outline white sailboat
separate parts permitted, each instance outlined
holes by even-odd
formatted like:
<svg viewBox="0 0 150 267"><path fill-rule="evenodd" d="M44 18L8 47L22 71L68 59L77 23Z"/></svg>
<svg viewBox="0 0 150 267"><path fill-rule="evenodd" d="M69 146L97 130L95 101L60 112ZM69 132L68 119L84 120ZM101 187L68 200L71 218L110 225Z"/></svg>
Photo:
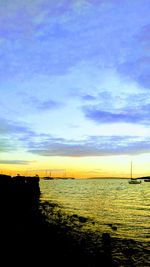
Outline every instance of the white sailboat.
<svg viewBox="0 0 150 267"><path fill-rule="evenodd" d="M133 178L132 175L132 166L133 168L132 163L131 161L131 177L129 181L128 179L128 183L131 184L141 184L141 180L136 179L138 178Z"/></svg>

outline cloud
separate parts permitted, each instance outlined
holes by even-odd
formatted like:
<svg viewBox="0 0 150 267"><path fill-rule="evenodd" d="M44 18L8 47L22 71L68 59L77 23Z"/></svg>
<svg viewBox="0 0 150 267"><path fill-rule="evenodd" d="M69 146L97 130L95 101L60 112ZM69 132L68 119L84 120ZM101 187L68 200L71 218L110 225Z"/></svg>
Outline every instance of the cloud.
<svg viewBox="0 0 150 267"><path fill-rule="evenodd" d="M32 138L36 138L37 134L28 127L23 125L23 123L18 123L0 118L0 153L3 152L11 152L19 149L22 144L23 147L23 145L25 146L27 140L32 140Z"/></svg>
<svg viewBox="0 0 150 267"><path fill-rule="evenodd" d="M0 160L0 164L14 164L19 165L17 164L22 165L27 165L33 162L33 161L18 160Z"/></svg>
<svg viewBox="0 0 150 267"><path fill-rule="evenodd" d="M149 89L150 87L150 57L147 56L145 52L143 55L143 56L137 59L132 59L132 61L128 60L125 62L119 65L118 66L117 68L120 73L125 75L129 77L133 80L134 80L140 85L144 87Z"/></svg>
<svg viewBox="0 0 150 267"><path fill-rule="evenodd" d="M123 123L142 124L149 125L150 117L150 103L141 104L139 101L140 97L137 97L137 100L135 94L133 105L131 105L131 99L128 106L128 104L120 109L114 108L110 111L111 110L107 110L107 108L109 109L109 105L108 108L106 105L105 110L100 108L101 105L93 105L85 106L84 105L83 110L85 117L99 124L112 123ZM103 107L104 109L105 104L104 102ZM133 101L133 97L132 95L132 99Z"/></svg>
<svg viewBox="0 0 150 267"><path fill-rule="evenodd" d="M42 111L53 110L57 109L63 106L63 103L57 101L51 100L53 99L43 100L38 99L40 98L34 97L30 97L28 100L32 106L33 109L33 107L36 108L38 110Z"/></svg>
<svg viewBox="0 0 150 267"><path fill-rule="evenodd" d="M4 152L8 152L12 151L14 147L11 143L11 142L9 138L1 137L0 135L0 153Z"/></svg>
<svg viewBox="0 0 150 267"><path fill-rule="evenodd" d="M86 94L82 96L82 100L88 101L92 101L96 100L96 97L90 94Z"/></svg>
<svg viewBox="0 0 150 267"><path fill-rule="evenodd" d="M68 140L62 139L60 142L54 138L36 143L34 142L30 143L29 152L43 156L59 156L76 157L99 156L122 155L134 155L142 153L148 153L150 150L150 139L143 139L136 136L126 136L122 137L114 136L103 136L99 137L95 136L91 136L85 140L79 141Z"/></svg>
<svg viewBox="0 0 150 267"><path fill-rule="evenodd" d="M135 63L140 56L147 54L137 40L136 35L149 23L149 1L143 0L145 2L136 1L136 5L133 1L123 3L119 0L101 1L96 0L80 1L70 1L66 0L62 1L22 1L14 0L13 4L8 0L6 5L3 0L0 7L0 33L1 37L0 48L0 70L1 78L5 79L5 77L14 75L23 79L25 77L32 77L37 74L50 75L58 75L66 73L74 66L84 61L93 61L99 68L103 67L107 68L111 67L121 72L121 66L128 64L129 59ZM149 39L144 32L145 38Z"/></svg>
<svg viewBox="0 0 150 267"><path fill-rule="evenodd" d="M122 62L118 63L116 66L117 71L122 75L127 77L136 82L141 86L144 88L150 89L150 63L149 50L150 28L150 21L147 16L147 13L150 8L150 2L149 4L147 0L146 2L147 10L143 7L141 5L141 11L143 14L143 16L145 12L145 18L143 22L139 19L134 21L138 22L134 33L132 33L132 40L130 37L128 47L128 53L126 49L126 54L123 59ZM127 50L127 45L126 48Z"/></svg>
<svg viewBox="0 0 150 267"><path fill-rule="evenodd" d="M136 114L134 115L127 113L120 113L122 112L115 113L111 112L103 111L99 109L95 109L94 108L90 109L86 109L85 114L86 117L98 123L119 123L123 122L132 123L138 123L142 120Z"/></svg>
<svg viewBox="0 0 150 267"><path fill-rule="evenodd" d="M146 153L150 152L150 140L148 137L136 136L117 136L113 135L107 136L90 136L81 140L70 139L66 139L61 137L57 137L47 134L40 133L38 134L27 127L3 120L3 124L5 125L5 135L4 132L4 126L0 133L0 152L12 152L21 149L19 148L26 150L26 152L42 156L47 156L51 157L55 156L70 157L105 156L116 155L134 155L142 153ZM29 164L31 161L21 160L9 160L11 161L0 160L1 164L5 164L5 162L9 164ZM149 110L149 105L146 109ZM1 127L2 129L2 122Z"/></svg>

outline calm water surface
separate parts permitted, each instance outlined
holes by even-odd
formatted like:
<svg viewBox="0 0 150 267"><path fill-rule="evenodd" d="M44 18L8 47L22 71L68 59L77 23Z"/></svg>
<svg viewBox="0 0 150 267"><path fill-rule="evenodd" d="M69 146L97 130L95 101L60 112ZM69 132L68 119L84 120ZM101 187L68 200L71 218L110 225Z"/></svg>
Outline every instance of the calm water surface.
<svg viewBox="0 0 150 267"><path fill-rule="evenodd" d="M41 199L44 200L57 202L57 203L62 205L63 209L70 214L75 214L86 217L90 219L87 227L104 232L109 232L111 236L125 238L130 238L141 241L150 241L150 183L143 182L140 184L128 184L128 179L64 179L44 180L40 179L40 185L42 194Z"/></svg>

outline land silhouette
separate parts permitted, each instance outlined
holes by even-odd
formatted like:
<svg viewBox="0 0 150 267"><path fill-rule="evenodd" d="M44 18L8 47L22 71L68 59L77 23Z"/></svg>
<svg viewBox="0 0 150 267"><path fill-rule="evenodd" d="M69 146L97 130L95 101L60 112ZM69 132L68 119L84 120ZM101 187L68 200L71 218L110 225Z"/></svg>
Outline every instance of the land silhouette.
<svg viewBox="0 0 150 267"><path fill-rule="evenodd" d="M70 227L65 223L60 225L58 218L63 216L60 212L55 222L48 222L46 215L44 212L44 206L52 213L56 206L55 204L43 203L43 209L39 202L40 195L39 178L38 176L28 177L19 175L12 177L8 175L0 175L0 202L1 218L0 222L1 246L1 258L5 263L5 265L10 264L20 265L24 264L28 265L33 262L34 266L40 262L49 266L106 266L112 266L111 257L108 257L110 246L110 241L107 236L104 236L104 253L100 255L98 251L94 254L90 253L85 247L90 242L90 238L78 242ZM74 220L79 219L80 223L84 223L85 218L74 216ZM105 243L109 243L108 247L106 250L107 244ZM107 249L107 256L105 255Z"/></svg>

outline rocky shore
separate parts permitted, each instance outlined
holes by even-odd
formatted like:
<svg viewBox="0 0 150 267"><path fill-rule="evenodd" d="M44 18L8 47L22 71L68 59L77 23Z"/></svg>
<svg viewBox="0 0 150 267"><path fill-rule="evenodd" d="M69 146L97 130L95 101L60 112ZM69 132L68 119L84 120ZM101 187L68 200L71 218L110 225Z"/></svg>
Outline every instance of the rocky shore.
<svg viewBox="0 0 150 267"><path fill-rule="evenodd" d="M42 202L41 205L41 211L44 215L51 229L57 229L52 233L55 233L53 237L55 238L57 235L56 244L56 248L60 245L60 251L62 247L63 248L60 254L63 253L62 258L66 264L66 266L81 266L96 267L100 266L119 267L146 267L150 266L150 243L144 243L135 241L131 239L113 238L107 233L102 233L100 228L99 231L89 230L85 225L89 223L89 219L75 214L71 215L69 214L65 214L61 207L57 204L48 202ZM74 259L71 261L68 259ZM90 223L95 223L91 221Z"/></svg>
<svg viewBox="0 0 150 267"><path fill-rule="evenodd" d="M63 213L60 206L54 203L40 201L39 176L31 177L17 176L13 177L4 175L0 175L0 209L1 213L0 226L0 237L1 248L0 252L1 260L6 266L12 265L19 266L26 265L24 266L37 265L46 266L85 267L110 266L115 267L120 266L142 266L144 267L149 266L149 248L146 246L143 255L143 248L133 240L128 240L124 241L120 239L112 239L110 235L106 233L83 231L83 229L88 219L74 214L71 216Z"/></svg>

